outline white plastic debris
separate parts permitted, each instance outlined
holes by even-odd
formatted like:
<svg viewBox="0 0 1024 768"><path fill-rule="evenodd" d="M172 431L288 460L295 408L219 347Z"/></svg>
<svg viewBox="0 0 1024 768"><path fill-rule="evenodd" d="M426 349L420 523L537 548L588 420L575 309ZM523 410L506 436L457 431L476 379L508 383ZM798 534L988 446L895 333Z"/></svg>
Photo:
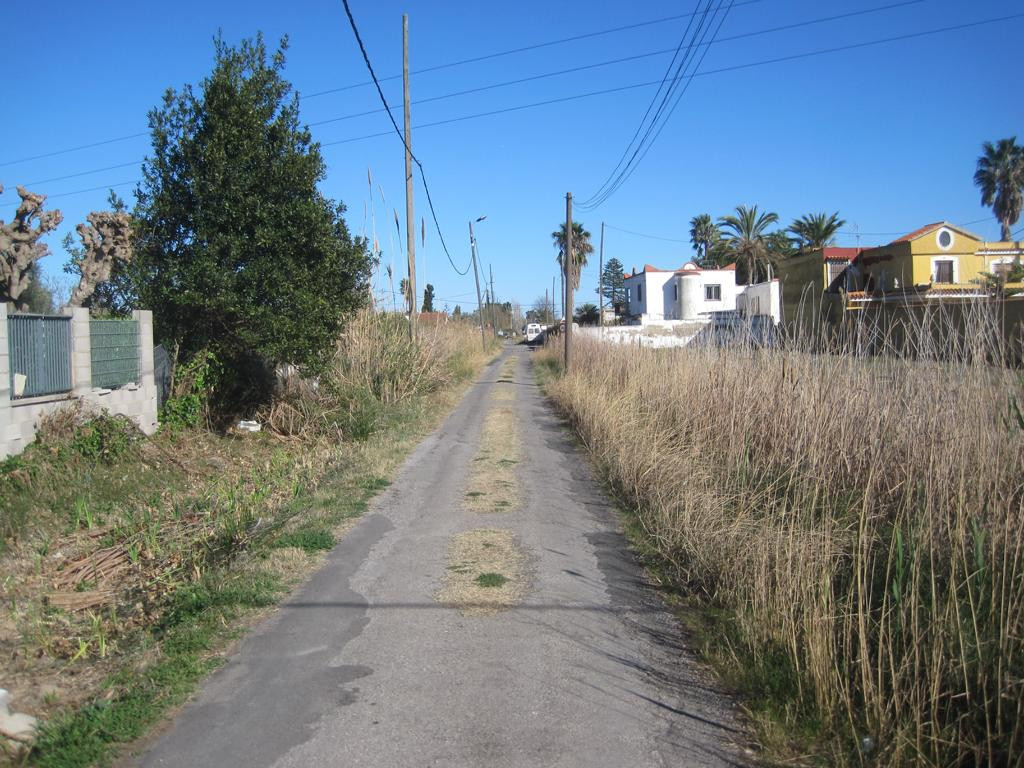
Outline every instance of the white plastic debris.
<svg viewBox="0 0 1024 768"><path fill-rule="evenodd" d="M258 422L251 420L240 420L237 425L237 429L240 431L253 432L253 433L261 431L261 426Z"/></svg>

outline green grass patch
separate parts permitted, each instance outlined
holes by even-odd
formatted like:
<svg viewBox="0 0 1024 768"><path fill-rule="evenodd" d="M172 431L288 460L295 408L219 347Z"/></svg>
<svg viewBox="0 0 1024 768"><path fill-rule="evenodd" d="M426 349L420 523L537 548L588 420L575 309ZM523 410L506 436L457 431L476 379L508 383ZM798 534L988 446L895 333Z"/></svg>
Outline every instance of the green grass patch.
<svg viewBox="0 0 1024 768"><path fill-rule="evenodd" d="M174 596L174 602L159 630L162 659L141 670L126 670L109 678L103 686L108 696L101 696L96 703L43 724L35 747L30 757L30 764L47 768L83 768L97 764L107 764L116 745L136 740L170 708L183 702L200 679L221 663L209 653L222 648L233 634L223 628L242 611L272 604L282 588L276 580L266 576L217 582L211 579L181 588Z"/></svg>
<svg viewBox="0 0 1024 768"><path fill-rule="evenodd" d="M501 574L492 572L486 572L478 575L474 580L478 586L486 588L495 588L503 586L509 580Z"/></svg>
<svg viewBox="0 0 1024 768"><path fill-rule="evenodd" d="M298 547L310 553L332 549L337 541L331 531L324 528L310 527L282 535L274 540L271 545L273 548Z"/></svg>

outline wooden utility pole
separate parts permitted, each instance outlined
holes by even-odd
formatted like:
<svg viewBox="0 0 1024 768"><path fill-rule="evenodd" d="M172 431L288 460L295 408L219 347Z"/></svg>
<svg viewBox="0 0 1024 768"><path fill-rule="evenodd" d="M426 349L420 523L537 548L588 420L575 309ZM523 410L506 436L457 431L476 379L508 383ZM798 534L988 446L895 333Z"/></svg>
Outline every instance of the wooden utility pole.
<svg viewBox="0 0 1024 768"><path fill-rule="evenodd" d="M554 324L557 318L556 306L557 306L556 296L558 296L555 291L555 277L552 278L551 299L550 307L551 315L551 323Z"/></svg>
<svg viewBox="0 0 1024 768"><path fill-rule="evenodd" d="M483 317L483 310L480 291L476 251L476 243L473 231L473 221L469 221L469 229L471 245L471 252L478 303L478 312L483 350L486 352L486 342Z"/></svg>
<svg viewBox="0 0 1024 768"><path fill-rule="evenodd" d="M566 194L566 219L565 248L563 258L563 271L565 286L565 302L563 314L564 327L564 371L567 375L570 369L571 358L572 315L574 262L573 253L572 192Z"/></svg>
<svg viewBox="0 0 1024 768"><path fill-rule="evenodd" d="M404 132L406 187L406 224L408 265L410 298L409 302L410 316L410 333L414 343L416 339L417 294L416 287L415 249L413 197L413 183L411 137L408 30L408 14L403 14L403 84L404 106Z"/></svg>
<svg viewBox="0 0 1024 768"><path fill-rule="evenodd" d="M604 320L604 315L603 310L604 306L603 283L603 251L605 224L603 221L601 227L599 254L599 327L603 330Z"/></svg>
<svg viewBox="0 0 1024 768"><path fill-rule="evenodd" d="M495 307L496 299L494 288L493 273L493 269L492 265L489 265L490 285L490 302L491 310L492 328L495 338L497 338L497 326L496 319L497 319Z"/></svg>

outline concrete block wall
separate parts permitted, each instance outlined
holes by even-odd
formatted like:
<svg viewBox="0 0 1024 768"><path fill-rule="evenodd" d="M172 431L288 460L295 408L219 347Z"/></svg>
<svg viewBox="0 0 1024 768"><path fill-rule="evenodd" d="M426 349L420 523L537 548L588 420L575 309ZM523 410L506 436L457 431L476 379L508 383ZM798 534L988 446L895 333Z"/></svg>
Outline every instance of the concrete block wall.
<svg viewBox="0 0 1024 768"><path fill-rule="evenodd" d="M72 393L78 396L86 394L91 388L91 338L89 324L89 310L85 308L65 308L64 314L71 316Z"/></svg>
<svg viewBox="0 0 1024 768"><path fill-rule="evenodd" d="M10 380L7 317L7 309L5 304L0 304L0 460L10 455L8 448L8 435L10 427Z"/></svg>
<svg viewBox="0 0 1024 768"><path fill-rule="evenodd" d="M91 348L88 310L78 308L67 310L71 317L72 390L68 393L15 400L11 399L6 305L0 312L0 458L18 454L33 441L42 419L46 414L70 403L80 402L88 406L131 418L145 434L150 435L157 430L157 391L154 373L153 342L153 320L151 311L137 311L132 315L138 323L140 358L139 381L113 390L93 387L91 380Z"/></svg>

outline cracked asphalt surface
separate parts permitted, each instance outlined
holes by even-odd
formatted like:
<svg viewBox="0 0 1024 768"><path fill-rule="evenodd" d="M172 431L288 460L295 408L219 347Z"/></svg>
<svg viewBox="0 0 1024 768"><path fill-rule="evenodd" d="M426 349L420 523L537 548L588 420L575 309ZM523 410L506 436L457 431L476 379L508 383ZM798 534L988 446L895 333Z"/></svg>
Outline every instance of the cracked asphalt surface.
<svg viewBox="0 0 1024 768"><path fill-rule="evenodd" d="M414 450L393 483L330 553L324 566L242 641L234 654L137 760L141 766L298 767L320 766L746 766L743 731L731 702L691 660L675 622L629 553L612 508L564 426L537 388L528 349L513 346L487 368L446 421ZM492 616L465 615L434 600L445 574L450 536L479 526L514 530L528 554L528 588L521 604ZM517 470L522 503L509 511L483 515L462 508L468 469L477 451L481 426L496 387L513 387L523 451ZM516 360L513 382L499 382L501 363L511 356Z"/></svg>

